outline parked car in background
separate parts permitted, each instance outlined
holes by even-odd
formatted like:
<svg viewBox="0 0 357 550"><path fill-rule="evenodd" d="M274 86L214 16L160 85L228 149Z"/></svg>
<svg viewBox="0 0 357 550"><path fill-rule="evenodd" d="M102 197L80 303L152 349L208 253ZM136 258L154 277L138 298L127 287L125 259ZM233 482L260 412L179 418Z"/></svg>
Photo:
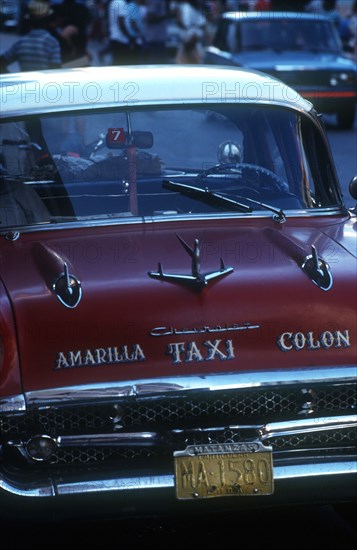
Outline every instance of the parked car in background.
<svg viewBox="0 0 357 550"><path fill-rule="evenodd" d="M0 172L0 516L18 518L35 514L77 517L176 514L306 503L354 502L356 498L356 224L356 210L345 207L324 127L310 102L272 76L229 66L168 66L101 67L7 74L1 78ZM351 194L357 199L357 180L351 179Z"/></svg>
<svg viewBox="0 0 357 550"><path fill-rule="evenodd" d="M339 129L351 129L354 125L357 96L357 65L343 50L341 39L335 26L326 16L315 13L299 12L228 12L221 15L212 44L205 51L204 62L208 64L219 64L245 67L265 72L280 79L313 103L318 111L336 115Z"/></svg>

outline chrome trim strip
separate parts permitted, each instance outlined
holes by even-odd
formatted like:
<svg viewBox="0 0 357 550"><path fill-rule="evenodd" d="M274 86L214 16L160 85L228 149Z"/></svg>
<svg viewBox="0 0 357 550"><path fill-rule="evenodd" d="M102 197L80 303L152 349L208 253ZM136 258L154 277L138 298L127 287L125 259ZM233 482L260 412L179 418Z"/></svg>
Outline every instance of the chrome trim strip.
<svg viewBox="0 0 357 550"><path fill-rule="evenodd" d="M154 216L119 218L111 219L91 220L85 221L83 220L73 221L66 223L50 223L28 226L13 226L0 230L0 235L6 238L7 234L18 232L19 234L37 232L73 229L77 228L80 229L92 227L103 227L121 225L131 225L147 223L165 223L173 221L200 221L245 218L245 219L268 218L272 218L271 213L258 211L248 215L236 213L220 213L209 215L195 214L183 214L152 217ZM289 213L288 218L294 217L299 218L306 217L313 218L325 216L332 216L341 215L348 217L348 210L342 205L331 208L327 208L320 210L315 209L309 210L285 210L284 213Z"/></svg>
<svg viewBox="0 0 357 550"><path fill-rule="evenodd" d="M70 483L63 481L56 483L56 489L59 495L78 494L92 492L106 492L114 490L119 491L125 490L136 491L146 489L155 489L174 488L174 475L157 475L155 476L143 476L105 479L93 481L81 481Z"/></svg>
<svg viewBox="0 0 357 550"><path fill-rule="evenodd" d="M54 497L56 494L54 486L51 480L47 478L45 479L39 479L35 481L37 482L23 483L17 482L11 479L9 479L7 475L0 472L0 497L2 496L1 491L22 497Z"/></svg>
<svg viewBox="0 0 357 550"><path fill-rule="evenodd" d="M332 416L308 419L302 419L285 422L278 422L267 424L259 430L260 439L263 440L269 439L273 437L279 437L283 436L321 431L332 430L339 430L347 428L357 427L357 415L350 415L336 416L337 417Z"/></svg>
<svg viewBox="0 0 357 550"><path fill-rule="evenodd" d="M6 474L0 471L0 490L17 496L34 497L52 497L58 495L73 495L114 491L135 491L153 489L174 489L174 475L139 476L125 477L112 477L105 479L96 479L67 482L62 478L50 480L49 478L31 483L19 483L8 478ZM357 471L357 462L353 460L332 461L316 463L278 465L274 467L274 479L277 481L337 475L355 475Z"/></svg>
<svg viewBox="0 0 357 550"><path fill-rule="evenodd" d="M152 379L145 379L108 383L91 384L80 386L72 386L27 392L24 397L28 408L43 408L51 406L86 403L90 401L100 402L130 396L156 395L198 390L213 391L279 385L297 384L301 387L305 384L320 382L334 382L338 383L355 382L357 378L357 366L342 366L314 368L309 369L304 368L285 371L279 370L271 371L230 373L226 374L210 374L197 376L167 377Z"/></svg>
<svg viewBox="0 0 357 550"><path fill-rule="evenodd" d="M294 420L286 422L278 422L265 425L234 425L187 429L187 433L222 432L225 428L242 432L246 430L255 430L257 435L257 441L263 442L272 438L284 437L291 435L334 430L338 431L344 429L357 427L357 415L333 417L322 417L309 420ZM55 439L46 434L35 436L39 438L46 438L51 439L57 448L74 447L94 447L98 446L125 447L150 447L168 444L167 438L172 434L186 433L185 429L173 429L162 433L158 432L131 432L85 434L65 436L59 435ZM29 441L8 441L8 445L19 449L22 455L31 462L33 458L28 454L27 445L33 441L31 437Z"/></svg>
<svg viewBox="0 0 357 550"><path fill-rule="evenodd" d="M350 460L352 461L335 462L331 462L319 464L318 463L305 465L301 464L278 466L274 471L274 479L278 480L314 477L330 475L353 474L357 474L357 460Z"/></svg>
<svg viewBox="0 0 357 550"><path fill-rule="evenodd" d="M54 440L58 447L80 447L103 446L138 446L142 447L158 445L162 441L162 437L158 434L154 432L138 432L131 433L127 432L111 434L110 433L98 434L90 434L70 436L59 436Z"/></svg>
<svg viewBox="0 0 357 550"><path fill-rule="evenodd" d="M8 397L0 398L0 414L14 414L26 411L26 404L25 397L22 393L17 395L10 396Z"/></svg>

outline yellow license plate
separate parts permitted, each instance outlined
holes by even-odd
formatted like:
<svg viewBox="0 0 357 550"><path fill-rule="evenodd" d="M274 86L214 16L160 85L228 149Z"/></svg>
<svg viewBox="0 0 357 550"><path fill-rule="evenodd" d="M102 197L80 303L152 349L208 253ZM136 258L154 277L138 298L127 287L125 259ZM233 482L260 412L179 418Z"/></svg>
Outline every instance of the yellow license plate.
<svg viewBox="0 0 357 550"><path fill-rule="evenodd" d="M174 452L175 470L175 479L176 495L178 499L198 499L225 496L251 496L271 495L274 491L272 448L261 445L260 441L234 444L214 445L193 445L188 447L183 451Z"/></svg>

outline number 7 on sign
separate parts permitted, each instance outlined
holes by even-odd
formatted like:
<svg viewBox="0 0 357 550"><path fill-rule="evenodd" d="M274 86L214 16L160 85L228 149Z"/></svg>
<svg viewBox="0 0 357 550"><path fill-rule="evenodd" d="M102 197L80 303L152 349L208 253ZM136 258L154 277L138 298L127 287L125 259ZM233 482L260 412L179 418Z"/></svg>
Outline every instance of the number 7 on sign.
<svg viewBox="0 0 357 550"><path fill-rule="evenodd" d="M107 134L106 138L107 146L113 148L117 147L121 147L125 142L125 132L124 128L109 128Z"/></svg>

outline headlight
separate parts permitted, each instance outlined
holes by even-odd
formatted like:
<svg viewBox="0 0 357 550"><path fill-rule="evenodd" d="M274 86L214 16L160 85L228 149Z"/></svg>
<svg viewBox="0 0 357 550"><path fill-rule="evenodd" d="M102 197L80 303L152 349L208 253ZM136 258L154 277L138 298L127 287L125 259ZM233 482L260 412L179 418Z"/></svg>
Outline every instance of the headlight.
<svg viewBox="0 0 357 550"><path fill-rule="evenodd" d="M33 460L38 461L45 461L49 459L55 451L56 447L56 443L54 439L46 435L40 435L32 437L26 444L26 449L28 454Z"/></svg>
<svg viewBox="0 0 357 550"><path fill-rule="evenodd" d="M355 80L355 77L353 73L342 72L340 73L336 73L331 75L330 78L330 85L334 87L340 84L346 85L353 85Z"/></svg>

